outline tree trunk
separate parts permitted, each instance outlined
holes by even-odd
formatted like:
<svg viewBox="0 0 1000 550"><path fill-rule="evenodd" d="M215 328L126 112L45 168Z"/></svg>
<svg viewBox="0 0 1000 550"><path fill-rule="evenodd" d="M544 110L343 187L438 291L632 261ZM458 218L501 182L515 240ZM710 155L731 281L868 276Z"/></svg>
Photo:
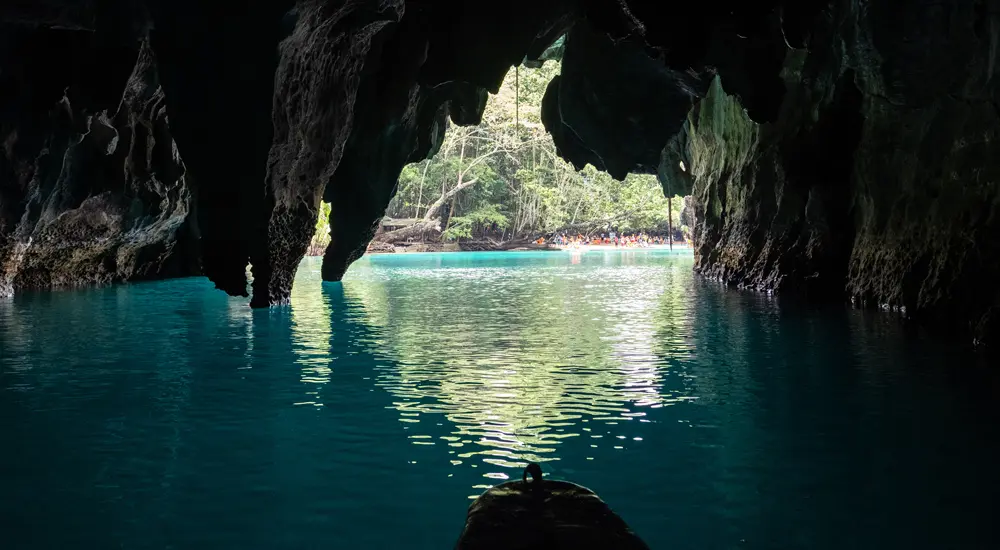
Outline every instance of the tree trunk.
<svg viewBox="0 0 1000 550"><path fill-rule="evenodd" d="M577 203L577 204L572 217L571 220L570 225L572 225L576 223L576 218L579 212L580 206L581 206L583 201L583 197L581 196Z"/></svg>
<svg viewBox="0 0 1000 550"><path fill-rule="evenodd" d="M672 215L672 197L668 195L668 237L669 247L672 251L673 243Z"/></svg>
<svg viewBox="0 0 1000 550"><path fill-rule="evenodd" d="M426 221L436 217L443 204L463 190L475 184L478 180L478 177L464 182L450 190L444 195L438 198L428 209L423 218Z"/></svg>
<svg viewBox="0 0 1000 550"><path fill-rule="evenodd" d="M475 184L479 178L473 178L473 179L465 181L455 187L440 197L432 204L428 208L423 219L413 224L393 231L387 232L377 237L377 240L388 243L397 242L411 237L420 236L429 231L434 230L444 230L440 225L441 220L437 215L443 205L455 196L461 191Z"/></svg>
<svg viewBox="0 0 1000 550"><path fill-rule="evenodd" d="M421 236L427 232L440 229L440 219L436 218L431 220L422 220L416 223L384 234L378 237L378 242L393 243L404 241L409 238Z"/></svg>
<svg viewBox="0 0 1000 550"><path fill-rule="evenodd" d="M455 190L462 187L464 174L463 168L466 143L466 141L464 133L461 141L460 156L458 166L458 173ZM452 195L452 202L449 209L447 219L444 226L441 230L443 231L447 230L455 210L455 199L457 196L457 192Z"/></svg>
<svg viewBox="0 0 1000 550"><path fill-rule="evenodd" d="M422 205L422 193L424 186L428 169L430 163L430 159L425 160L425 166L422 172L422 176L420 182L418 190L418 201L416 206L415 213L414 217L420 218L420 209Z"/></svg>

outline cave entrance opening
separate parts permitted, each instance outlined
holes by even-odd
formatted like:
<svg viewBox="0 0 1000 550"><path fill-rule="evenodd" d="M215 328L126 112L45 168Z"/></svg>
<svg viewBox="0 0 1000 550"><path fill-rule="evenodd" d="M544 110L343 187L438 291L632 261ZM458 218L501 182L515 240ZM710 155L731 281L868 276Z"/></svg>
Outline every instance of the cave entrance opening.
<svg viewBox="0 0 1000 550"><path fill-rule="evenodd" d="M442 146L431 158L404 166L393 196L368 251L409 251L510 249L535 242L550 242L562 235L591 239L626 234L679 242L689 241L689 226L670 222L683 219L684 197L667 198L655 175L630 174L622 182L589 164L580 171L560 157L552 139L542 123L541 104L548 84L560 71L560 61L552 60L532 66L523 65L508 73L498 93L490 95L479 126L459 126L449 120ZM330 205L322 202L315 234L308 254L321 256L329 242Z"/></svg>

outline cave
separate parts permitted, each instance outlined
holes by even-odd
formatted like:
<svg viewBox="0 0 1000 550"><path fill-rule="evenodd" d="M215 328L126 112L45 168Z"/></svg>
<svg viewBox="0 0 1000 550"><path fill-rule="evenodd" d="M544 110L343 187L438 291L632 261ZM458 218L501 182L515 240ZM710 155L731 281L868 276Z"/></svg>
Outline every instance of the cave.
<svg viewBox="0 0 1000 550"><path fill-rule="evenodd" d="M4 0L0 5L0 466L5 493L0 508L14 548L129 547L212 548L391 547L437 548L461 535L467 548L490 548L502 537L551 534L536 492L547 486L589 512L565 522L581 548L598 542L578 526L604 522L599 533L638 547L724 548L998 547L992 503L1000 478L999 383L993 365L1000 335L1000 187L1000 75L1000 0L706 0L684 4L650 0L261 0ZM513 68L555 60L562 70L546 87L538 116L562 160L621 181L638 173L670 197L682 195L693 242L683 258L540 256L525 250L518 266L438 255L434 269L405 262L377 271L389 255L364 254L397 190L403 167L438 155L448 126L475 126ZM321 259L304 258L327 203L330 238ZM594 492L565 484L564 477L588 483Z"/></svg>
<svg viewBox="0 0 1000 550"><path fill-rule="evenodd" d="M908 318L937 323L958 342L984 344L995 341L997 292L991 287L1000 270L995 210L997 169L991 155L999 127L996 80L997 15L990 1L915 2L711 1L689 6L683 17L662 15L658 3L629 0L515 2L489 6L415 0L339 2L313 0L270 2L251 6L221 1L6 1L0 9L0 135L0 295L26 290L203 275L229 295L248 295L246 265L253 265L252 306L265 307L287 303L296 267L308 244L321 200L331 202L331 239L323 264L323 279L335 282L366 249L403 165L435 154L447 117L459 125L477 124L487 99L513 65L559 54L564 70L546 91L543 118L563 157L578 167L590 163L619 179L630 173L657 174L666 189L697 198L696 271L739 287L903 311Z"/></svg>

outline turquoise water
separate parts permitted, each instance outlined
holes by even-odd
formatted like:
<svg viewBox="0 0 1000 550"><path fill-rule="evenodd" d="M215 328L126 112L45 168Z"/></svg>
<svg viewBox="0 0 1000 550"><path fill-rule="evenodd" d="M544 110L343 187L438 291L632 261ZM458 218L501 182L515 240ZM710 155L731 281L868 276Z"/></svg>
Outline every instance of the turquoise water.
<svg viewBox="0 0 1000 550"><path fill-rule="evenodd" d="M691 274L691 256L642 251L425 254L366 257L352 267L342 284L320 284L318 260L308 259L300 269L290 308L252 312L244 299L226 297L201 278L22 296L0 306L0 548L328 548L445 549L454 545L471 498L536 459L550 475L587 485L599 493L654 549L775 548L997 548L994 520L1000 460L997 387L989 373L902 330L892 317L843 309L806 310L760 294L729 291Z"/></svg>

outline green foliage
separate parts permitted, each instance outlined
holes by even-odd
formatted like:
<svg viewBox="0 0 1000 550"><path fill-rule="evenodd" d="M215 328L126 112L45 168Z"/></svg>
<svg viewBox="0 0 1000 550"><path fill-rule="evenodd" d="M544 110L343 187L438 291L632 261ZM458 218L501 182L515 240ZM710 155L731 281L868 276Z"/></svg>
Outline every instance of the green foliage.
<svg viewBox="0 0 1000 550"><path fill-rule="evenodd" d="M449 227L442 233L442 238L446 240L456 240L462 238L471 238L474 231L495 227L501 231L509 228L510 222L506 215L499 211L499 205L485 203L482 207L466 215L450 218Z"/></svg>
<svg viewBox="0 0 1000 550"><path fill-rule="evenodd" d="M450 240L487 236L494 238L530 237L562 230L599 233L611 229L622 231L666 231L668 202L656 177L651 175L631 175L621 182L589 165L579 171L559 157L552 139L541 124L541 102L548 84L560 69L559 61L547 61L538 69L523 67L509 72L498 93L489 100L480 127L449 127L439 152L431 159L406 166L400 175L396 193L386 212L391 218L422 218L432 204L462 182L477 181L447 200L451 215L441 238ZM679 225L683 199L675 197L672 204L674 225Z"/></svg>
<svg viewBox="0 0 1000 550"><path fill-rule="evenodd" d="M318 253L325 248L330 242L330 224L329 222L331 210L331 205L325 202L321 202L316 225L316 231L313 237L310 247L314 253Z"/></svg>
<svg viewBox="0 0 1000 550"><path fill-rule="evenodd" d="M446 241L451 241L463 238L471 238L472 234L472 225L469 219L465 217L453 217L448 228L442 232L442 239Z"/></svg>
<svg viewBox="0 0 1000 550"><path fill-rule="evenodd" d="M499 205L488 204L481 207L475 211L465 216L473 225L477 224L483 226L494 224L501 229L505 229L509 227L509 218L499 211Z"/></svg>
<svg viewBox="0 0 1000 550"><path fill-rule="evenodd" d="M316 226L317 233L320 234L329 236L330 228L329 221L331 210L331 204L326 202L321 202Z"/></svg>

